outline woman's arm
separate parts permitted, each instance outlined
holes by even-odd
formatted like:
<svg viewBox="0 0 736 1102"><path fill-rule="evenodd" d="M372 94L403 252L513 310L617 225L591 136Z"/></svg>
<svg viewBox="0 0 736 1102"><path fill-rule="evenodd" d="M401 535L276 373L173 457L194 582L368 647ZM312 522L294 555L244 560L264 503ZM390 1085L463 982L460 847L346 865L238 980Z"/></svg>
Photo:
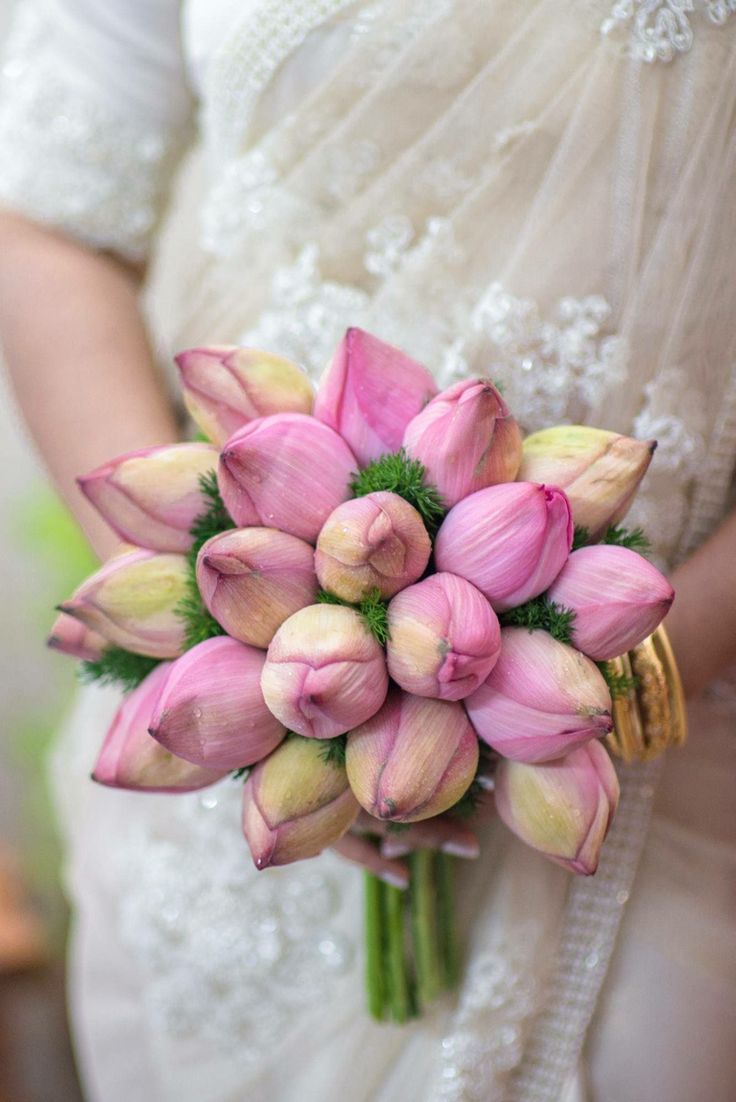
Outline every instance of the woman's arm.
<svg viewBox="0 0 736 1102"><path fill-rule="evenodd" d="M84 500L75 483L75 477L126 451L176 440L177 432L174 416L154 366L138 303L139 274L111 256L96 253L21 216L0 212L0 338L21 411L53 480L102 559L120 542Z"/></svg>
<svg viewBox="0 0 736 1102"><path fill-rule="evenodd" d="M710 682L736 660L736 511L734 511L708 541L674 572L672 581L676 591L676 598L666 624L678 662L686 694L694 697L706 688Z"/></svg>

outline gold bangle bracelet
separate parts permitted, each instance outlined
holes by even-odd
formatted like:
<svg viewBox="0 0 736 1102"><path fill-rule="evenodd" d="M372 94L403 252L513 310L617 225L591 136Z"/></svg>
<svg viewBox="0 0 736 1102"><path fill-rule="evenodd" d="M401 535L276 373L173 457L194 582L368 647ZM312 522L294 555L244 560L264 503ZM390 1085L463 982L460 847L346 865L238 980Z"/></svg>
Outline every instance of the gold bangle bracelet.
<svg viewBox="0 0 736 1102"><path fill-rule="evenodd" d="M608 737L607 744L612 753L628 762L650 760L658 756L670 745L681 745L687 737L687 722L685 701L681 681L670 642L664 626L660 625L656 631L630 652L607 663L617 676L626 678L633 686L613 700L614 729Z"/></svg>

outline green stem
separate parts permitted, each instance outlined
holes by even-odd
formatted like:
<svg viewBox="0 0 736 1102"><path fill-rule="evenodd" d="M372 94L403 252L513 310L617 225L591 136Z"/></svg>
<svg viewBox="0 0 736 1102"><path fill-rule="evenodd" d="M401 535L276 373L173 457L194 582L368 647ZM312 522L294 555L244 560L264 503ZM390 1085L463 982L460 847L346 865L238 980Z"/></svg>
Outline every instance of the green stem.
<svg viewBox="0 0 736 1102"><path fill-rule="evenodd" d="M424 1008L436 998L441 988L439 961L437 947L437 937L435 907L435 890L433 870L434 854L429 850L419 850L412 855L411 900L414 948L418 999L420 1008Z"/></svg>
<svg viewBox="0 0 736 1102"><path fill-rule="evenodd" d="M383 940L384 902L383 897L385 884L371 873L366 873L364 879L364 912L365 934L365 976L368 1005L371 1016L377 1020L383 1020L385 1016L386 1000L383 966Z"/></svg>
<svg viewBox="0 0 736 1102"><path fill-rule="evenodd" d="M437 879L437 918L439 949L443 984L446 989L454 989L459 981L459 958L454 917L453 878L453 860L448 854L438 853L435 858Z"/></svg>
<svg viewBox="0 0 736 1102"><path fill-rule="evenodd" d="M386 940L388 1001L392 1019L399 1024L407 1021L411 1013L411 1001L408 980L404 933L404 902L406 894L403 890L386 884L383 889Z"/></svg>

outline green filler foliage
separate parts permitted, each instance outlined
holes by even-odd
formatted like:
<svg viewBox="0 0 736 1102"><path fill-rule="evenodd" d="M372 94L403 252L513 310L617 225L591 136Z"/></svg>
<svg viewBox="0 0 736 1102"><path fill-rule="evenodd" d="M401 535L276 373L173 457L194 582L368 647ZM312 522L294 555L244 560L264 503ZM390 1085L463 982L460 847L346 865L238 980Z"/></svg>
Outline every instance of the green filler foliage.
<svg viewBox="0 0 736 1102"><path fill-rule="evenodd" d="M82 661L80 671L80 680L85 683L98 683L103 686L115 685L127 693L137 688L159 663L160 659L136 654L116 646L105 648L99 659L92 661Z"/></svg>
<svg viewBox="0 0 736 1102"><path fill-rule="evenodd" d="M336 605L355 609L360 615L365 625L380 645L384 647L390 637L388 622L387 603L381 596L378 590L373 591L359 603L353 604L340 598L326 590L320 588L316 599L317 603Z"/></svg>
<svg viewBox="0 0 736 1102"><path fill-rule="evenodd" d="M437 488L425 483L426 469L419 460L411 459L402 447L397 453L385 454L354 475L349 487L355 498L376 492L387 491L395 493L403 498L418 511L430 535L434 535L445 514L445 508Z"/></svg>
<svg viewBox="0 0 736 1102"><path fill-rule="evenodd" d="M540 595L520 606L501 614L500 621L503 627L515 626L526 627L529 631L546 630L558 641L572 646L572 631L575 615L573 611L551 601L544 595Z"/></svg>

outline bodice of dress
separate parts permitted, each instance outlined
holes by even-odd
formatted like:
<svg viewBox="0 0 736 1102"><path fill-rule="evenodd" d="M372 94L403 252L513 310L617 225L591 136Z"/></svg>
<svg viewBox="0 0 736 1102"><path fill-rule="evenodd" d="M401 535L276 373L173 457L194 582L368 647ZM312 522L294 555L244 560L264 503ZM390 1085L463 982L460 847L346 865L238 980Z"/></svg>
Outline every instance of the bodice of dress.
<svg viewBox="0 0 736 1102"><path fill-rule="evenodd" d="M632 522L645 524L663 562L672 562L702 539L723 512L736 452L736 333L732 287L736 95L735 0L493 0L308 0L194 0L146 5L140 0L29 0L6 62L0 121L0 199L89 243L140 260L157 244L157 292L173 302L162 327L170 347L214 339L266 346L300 361L315 378L347 325L364 325L428 364L443 385L470 372L486 371L503 383L508 402L527 430L565 420L586 421L659 439L657 456ZM103 837L97 857L119 906L123 937L145 979L146 1005L161 1045L175 1046L171 1087L208 1073L197 1044L223 1052L234 1097L282 1037L302 1037L300 1064L313 1059L299 1009L320 1002L326 1023L351 1034L353 1059L343 1089L363 1076L369 1098L371 1029L356 998L358 883L334 858L255 881L245 862L232 783L206 793L150 802L138 818L119 800L113 858ZM560 1081L576 1056L612 951L645 835L656 770L649 768L625 778L623 803L596 880L568 887L565 875L491 830L489 866L510 872L494 886L471 876L464 899L472 963L457 1006L429 1026L441 1040L419 1090L411 1069L412 1031L381 1042L408 1085L395 1096L446 1099L505 1098L507 1078L520 1066L516 1099L558 1102ZM186 164L161 240L156 232L181 155L194 133L196 150ZM550 985L557 1019L530 1035L531 1024ZM313 1068L336 1093L337 1069ZM87 779L91 746L83 746L78 773Z"/></svg>

